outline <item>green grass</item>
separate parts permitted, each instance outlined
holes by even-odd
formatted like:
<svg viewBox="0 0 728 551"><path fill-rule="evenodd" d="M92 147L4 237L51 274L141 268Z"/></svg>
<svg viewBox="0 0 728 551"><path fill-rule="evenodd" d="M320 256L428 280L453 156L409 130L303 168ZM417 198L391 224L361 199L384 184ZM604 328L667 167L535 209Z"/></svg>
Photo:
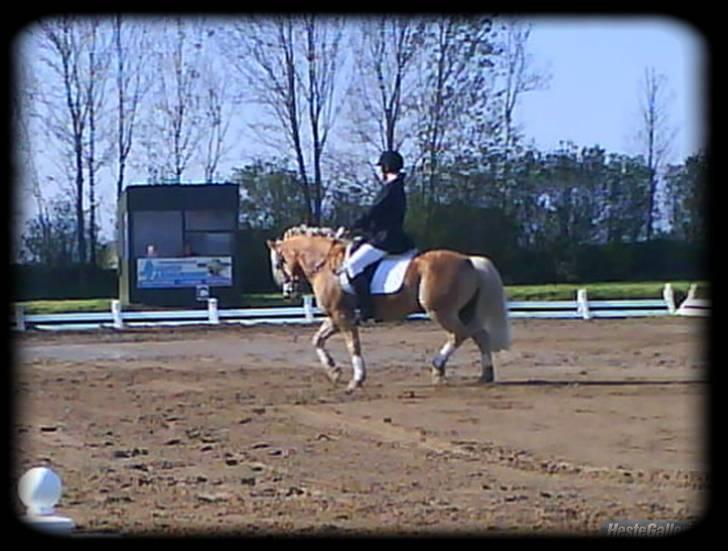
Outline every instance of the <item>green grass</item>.
<svg viewBox="0 0 728 551"><path fill-rule="evenodd" d="M26 314L48 314L71 313L110 311L111 299L76 299L72 300L40 300L21 302L20 303L24 308Z"/></svg>
<svg viewBox="0 0 728 551"><path fill-rule="evenodd" d="M661 298L665 282L648 282L628 283L617 282L611 283L562 284L525 285L507 286L506 291L510 301L541 300L574 300L578 289L586 287L589 300L624 299ZM111 299L43 300L20 302L27 314L45 314L110 311ZM303 304L301 299L291 300L284 300L279 292L265 294L247 294L243 296L242 307L247 308L286 306L295 306ZM680 303L686 295L691 282L687 281L672 281L676 303ZM698 297L708 297L710 287L708 282L698 282Z"/></svg>
<svg viewBox="0 0 728 551"><path fill-rule="evenodd" d="M285 300L280 293L270 293L268 294L251 294L243 295L242 306L244 308L259 308L281 306L297 306L302 305L302 299Z"/></svg>
<svg viewBox="0 0 728 551"><path fill-rule="evenodd" d="M614 299L619 300L661 298L665 282L612 282L608 283L558 284L506 286L506 291L510 300L574 300L578 289L585 288L589 299L598 300ZM675 295L675 299L679 302L685 297L692 282L686 281L671 281ZM698 282L699 296L707 294L709 287L708 282Z"/></svg>

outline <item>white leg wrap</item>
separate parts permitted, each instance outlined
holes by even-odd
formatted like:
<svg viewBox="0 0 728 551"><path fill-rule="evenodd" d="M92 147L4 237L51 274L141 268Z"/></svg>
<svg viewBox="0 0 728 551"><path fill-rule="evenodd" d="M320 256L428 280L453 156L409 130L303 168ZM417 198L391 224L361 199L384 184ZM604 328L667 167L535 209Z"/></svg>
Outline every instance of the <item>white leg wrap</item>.
<svg viewBox="0 0 728 551"><path fill-rule="evenodd" d="M438 370L442 370L449 358L452 354L455 348L454 344L448 341L442 348L436 356L433 361Z"/></svg>
<svg viewBox="0 0 728 551"><path fill-rule="evenodd" d="M365 379L366 375L364 362L362 356L353 356L352 359L353 373L354 371L353 379L357 382L361 382Z"/></svg>
<svg viewBox="0 0 728 551"><path fill-rule="evenodd" d="M330 367L333 365L333 361L327 352L322 348L316 348L316 352L321 362L324 367Z"/></svg>

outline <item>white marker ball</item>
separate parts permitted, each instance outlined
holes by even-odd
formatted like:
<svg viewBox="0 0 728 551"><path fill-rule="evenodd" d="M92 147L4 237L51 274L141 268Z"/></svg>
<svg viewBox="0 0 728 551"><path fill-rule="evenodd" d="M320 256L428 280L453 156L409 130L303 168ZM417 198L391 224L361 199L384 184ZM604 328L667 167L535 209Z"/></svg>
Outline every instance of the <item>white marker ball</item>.
<svg viewBox="0 0 728 551"><path fill-rule="evenodd" d="M22 476L19 482L18 491L19 498L27 508L29 515L49 515L53 514L55 506L60 499L62 488L61 480L55 472L46 467L37 467L29 470Z"/></svg>

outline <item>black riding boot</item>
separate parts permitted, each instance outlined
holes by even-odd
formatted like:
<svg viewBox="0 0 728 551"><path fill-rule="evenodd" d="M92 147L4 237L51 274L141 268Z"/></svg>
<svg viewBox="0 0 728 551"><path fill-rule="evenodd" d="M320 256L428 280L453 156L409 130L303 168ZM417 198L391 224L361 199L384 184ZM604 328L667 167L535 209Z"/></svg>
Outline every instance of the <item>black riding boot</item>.
<svg viewBox="0 0 728 551"><path fill-rule="evenodd" d="M366 321L374 317L374 313L372 299L370 292L370 281L366 270L351 281L353 287L356 293L357 299L357 306L359 310L359 321Z"/></svg>

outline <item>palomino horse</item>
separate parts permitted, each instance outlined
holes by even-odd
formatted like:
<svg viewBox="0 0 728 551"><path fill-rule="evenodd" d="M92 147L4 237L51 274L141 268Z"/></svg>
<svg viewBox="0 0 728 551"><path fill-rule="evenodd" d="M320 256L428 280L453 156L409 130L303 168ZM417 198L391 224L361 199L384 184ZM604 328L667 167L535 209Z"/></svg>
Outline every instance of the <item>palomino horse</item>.
<svg viewBox="0 0 728 551"><path fill-rule="evenodd" d="M433 360L431 370L434 384L442 382L445 376L445 366L449 358L465 340L471 337L480 349L482 366L480 381L487 383L495 380L491 353L510 348L510 332L505 294L500 275L490 260L484 257L470 256L447 250L432 250L416 256L408 266L401 290L391 295L372 295L376 318L384 321L401 319L414 312L423 310L449 334L448 340ZM330 380L335 383L341 378L341 371L325 348L326 339L339 332L344 334L353 369L353 376L346 390L350 392L363 384L366 374L354 311L354 297L342 290L335 270L343 263L348 242L338 238L332 229L300 226L288 229L280 240L267 242L274 276L286 297L298 291L304 279L311 285L318 305L327 317L313 338L313 344Z"/></svg>

